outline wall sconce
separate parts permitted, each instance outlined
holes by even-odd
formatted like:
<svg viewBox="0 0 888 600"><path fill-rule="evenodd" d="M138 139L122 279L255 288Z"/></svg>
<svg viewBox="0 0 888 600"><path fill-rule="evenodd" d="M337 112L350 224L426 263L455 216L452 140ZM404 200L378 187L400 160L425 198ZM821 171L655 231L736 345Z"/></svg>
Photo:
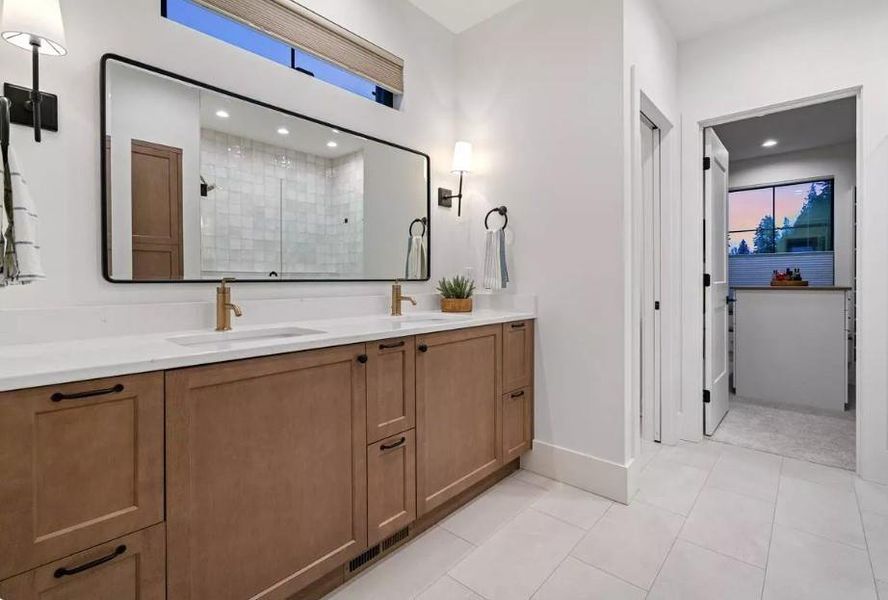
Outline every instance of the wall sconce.
<svg viewBox="0 0 888 600"><path fill-rule="evenodd" d="M461 216L461 203L463 196L463 180L464 174L471 172L472 160L472 145L468 142L460 141L455 143L453 158L452 169L452 173L460 175L458 193L454 195L451 190L443 188L438 188L438 205L445 207L452 207L452 199L458 199L458 217Z"/></svg>
<svg viewBox="0 0 888 600"><path fill-rule="evenodd" d="M31 52L32 56L32 86L30 90L7 83L4 86L4 95L12 102L11 119L13 123L34 126L34 140L40 143L42 129L58 131L57 96L40 92L39 87L39 55L62 56L66 54L65 36L59 0L4 0L2 19L2 37L11 44Z"/></svg>

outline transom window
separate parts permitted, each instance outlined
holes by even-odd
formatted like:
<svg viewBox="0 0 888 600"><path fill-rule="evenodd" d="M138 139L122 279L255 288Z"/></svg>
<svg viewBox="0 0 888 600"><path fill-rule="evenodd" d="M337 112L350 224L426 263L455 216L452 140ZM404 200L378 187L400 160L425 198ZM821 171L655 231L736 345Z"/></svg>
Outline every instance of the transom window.
<svg viewBox="0 0 888 600"><path fill-rule="evenodd" d="M736 190L729 193L729 254L733 256L741 255L832 251L834 242L834 182L832 178Z"/></svg>
<svg viewBox="0 0 888 600"><path fill-rule="evenodd" d="M291 46L274 37L189 0L161 0L162 16L181 24L279 63L303 74L314 77L353 93L392 108L395 106L395 94L352 72L302 50Z"/></svg>

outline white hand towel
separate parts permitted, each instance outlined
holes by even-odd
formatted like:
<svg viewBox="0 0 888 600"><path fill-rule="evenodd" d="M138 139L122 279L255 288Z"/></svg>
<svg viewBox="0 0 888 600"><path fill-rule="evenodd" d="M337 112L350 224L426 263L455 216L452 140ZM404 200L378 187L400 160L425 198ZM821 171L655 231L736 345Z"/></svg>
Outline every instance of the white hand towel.
<svg viewBox="0 0 888 600"><path fill-rule="evenodd" d="M405 276L405 280L424 280L427 276L427 255L426 251L425 240L423 236L413 235L408 240L408 246Z"/></svg>
<svg viewBox="0 0 888 600"><path fill-rule="evenodd" d="M504 231L500 229L493 231L488 230L486 236L486 247L485 262L483 280L483 287L486 289L505 289L509 281L508 269L506 260L505 239Z"/></svg>
<svg viewBox="0 0 888 600"><path fill-rule="evenodd" d="M4 183L4 196L3 209L0 213L0 257L0 287L15 284L27 284L45 277L42 266L38 233L38 219L37 210L21 172L13 149L9 147L7 161L2 161L1 169Z"/></svg>

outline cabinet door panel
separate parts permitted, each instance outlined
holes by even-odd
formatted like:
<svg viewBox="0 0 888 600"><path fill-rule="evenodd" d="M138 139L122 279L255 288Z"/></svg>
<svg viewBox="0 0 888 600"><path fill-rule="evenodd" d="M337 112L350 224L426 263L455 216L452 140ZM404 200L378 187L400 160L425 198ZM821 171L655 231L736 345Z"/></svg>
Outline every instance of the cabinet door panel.
<svg viewBox="0 0 888 600"><path fill-rule="evenodd" d="M417 426L419 449L417 461L418 512L421 516L468 488L496 470L501 463L501 344L502 326L496 326L417 336Z"/></svg>
<svg viewBox="0 0 888 600"><path fill-rule="evenodd" d="M503 395L503 402L502 416L503 424L503 462L509 462L517 458L531 447L532 439L533 411L533 394L531 388L526 388Z"/></svg>
<svg viewBox="0 0 888 600"><path fill-rule="evenodd" d="M137 532L43 566L0 583L0 596L6 600L165 600L165 560L163 523Z"/></svg>
<svg viewBox="0 0 888 600"><path fill-rule="evenodd" d="M366 404L365 367L357 358L365 351L364 344L169 372L167 378L168 577L169 597L178 600L284 598L365 549L367 540Z"/></svg>
<svg viewBox="0 0 888 600"><path fill-rule="evenodd" d="M410 524L416 517L415 454L415 432L410 430L370 445L367 450L368 472L368 518L369 536L368 545L372 546Z"/></svg>
<svg viewBox="0 0 888 600"><path fill-rule="evenodd" d="M533 351L534 347L534 322L529 320L503 324L503 380L504 392L509 392L532 385L534 365Z"/></svg>
<svg viewBox="0 0 888 600"><path fill-rule="evenodd" d="M377 441L415 427L415 345L413 337L408 337L368 344L367 385L367 407L368 444Z"/></svg>
<svg viewBox="0 0 888 600"><path fill-rule="evenodd" d="M0 495L0 579L162 521L163 517L163 374L155 373L46 387L0 394Z"/></svg>

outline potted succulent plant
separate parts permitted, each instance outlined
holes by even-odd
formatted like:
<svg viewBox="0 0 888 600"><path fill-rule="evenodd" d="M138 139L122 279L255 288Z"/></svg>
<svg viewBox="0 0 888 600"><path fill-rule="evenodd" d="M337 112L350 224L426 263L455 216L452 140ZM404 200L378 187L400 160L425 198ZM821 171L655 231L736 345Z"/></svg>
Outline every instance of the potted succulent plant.
<svg viewBox="0 0 888 600"><path fill-rule="evenodd" d="M441 296L441 306L442 312L472 312L473 306L472 296L474 291L475 285L474 281L458 275L450 279L444 278L439 281L437 290Z"/></svg>

